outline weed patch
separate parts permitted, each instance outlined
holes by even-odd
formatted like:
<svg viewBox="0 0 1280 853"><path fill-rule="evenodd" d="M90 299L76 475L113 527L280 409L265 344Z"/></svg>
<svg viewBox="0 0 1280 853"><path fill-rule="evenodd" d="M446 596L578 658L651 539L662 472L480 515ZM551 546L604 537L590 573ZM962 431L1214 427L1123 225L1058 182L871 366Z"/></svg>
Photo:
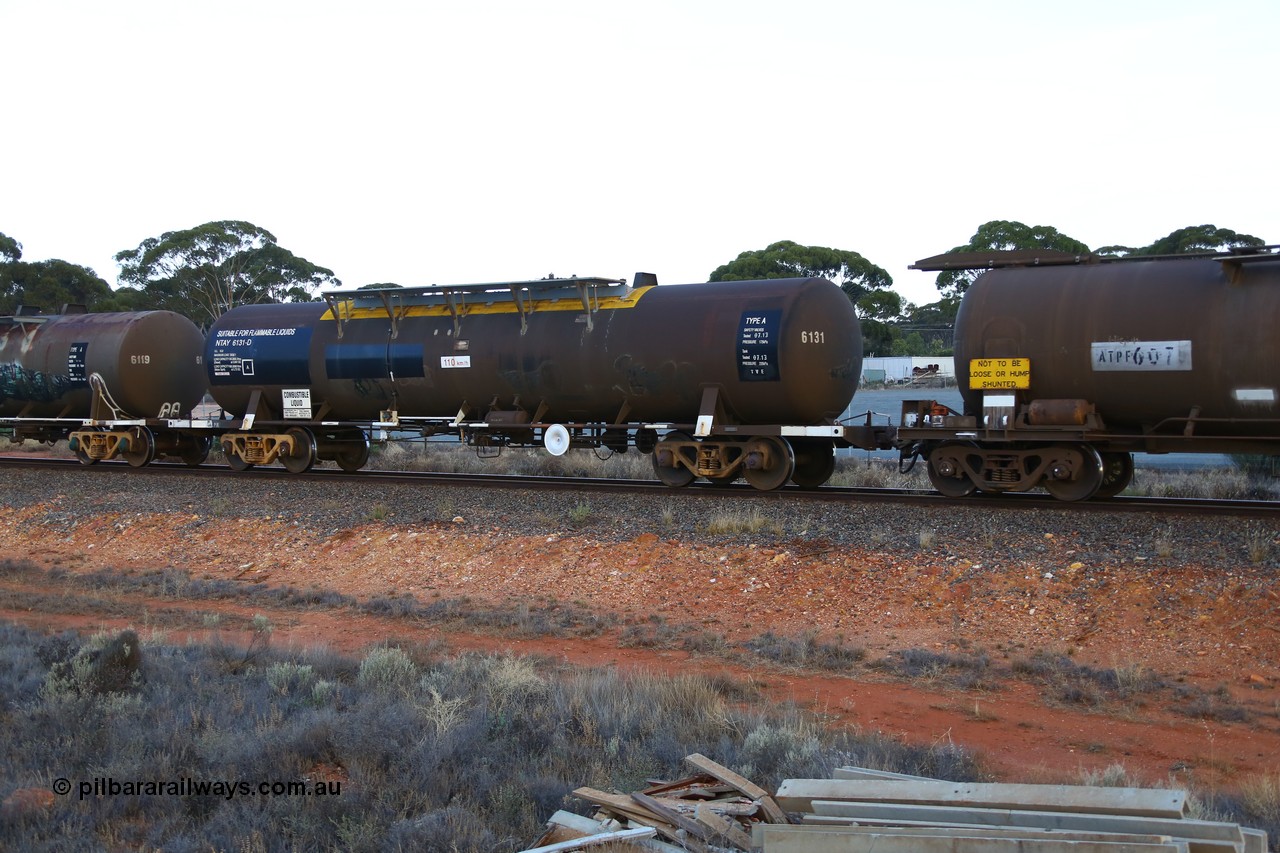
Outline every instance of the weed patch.
<svg viewBox="0 0 1280 853"><path fill-rule="evenodd" d="M141 642L140 673L123 691L94 688L91 662L114 643L135 648L136 634L85 642L67 633L48 637L0 623L0 695L5 697L0 735L1 797L60 778L73 781L73 794L56 798L51 808L0 824L0 849L266 849L280 837L299 849L448 849L456 852L519 848L557 808L588 809L568 793L581 784L632 790L654 775L676 778L684 755L701 751L772 788L784 777L829 777L834 767L854 762L963 781L981 778L969 755L953 747L909 747L880 736L824 731L810 716L789 707L743 707L757 695L744 685L706 677L561 669L550 663L508 655L441 656L436 649L389 645L372 648L359 662L329 653L282 652L261 641L255 655L232 668L219 644L173 646ZM317 778L326 775L325 795L263 796L222 796L76 792L95 779L170 781L185 779L276 783ZM268 625L259 623L248 638L270 636Z"/></svg>

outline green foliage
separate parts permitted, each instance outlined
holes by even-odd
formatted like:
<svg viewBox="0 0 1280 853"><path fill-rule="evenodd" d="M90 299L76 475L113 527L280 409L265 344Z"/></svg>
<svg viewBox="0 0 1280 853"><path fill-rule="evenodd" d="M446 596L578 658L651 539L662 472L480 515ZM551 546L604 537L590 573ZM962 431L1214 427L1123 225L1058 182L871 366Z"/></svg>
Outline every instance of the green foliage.
<svg viewBox="0 0 1280 853"><path fill-rule="evenodd" d="M953 351L953 330L960 300L960 295L952 295L943 298L937 302L921 306L908 303L903 310L902 315L890 328L891 336L888 341L877 342L874 348L867 343L864 334L864 351L868 354L899 356L939 357L951 355Z"/></svg>
<svg viewBox="0 0 1280 853"><path fill-rule="evenodd" d="M904 325L917 326L949 327L953 326L959 309L960 298L957 294L942 298L937 302L919 306L908 304L904 310L902 321Z"/></svg>
<svg viewBox="0 0 1280 853"><path fill-rule="evenodd" d="M407 689L417 677L417 668L402 649L382 647L371 650L360 664L358 675L358 684L365 688L388 690Z"/></svg>
<svg viewBox="0 0 1280 853"><path fill-rule="evenodd" d="M1190 226L1179 229L1145 247L1136 248L1117 245L1104 247L1097 250L1097 254L1112 256L1153 256L1207 252L1221 252L1236 248L1254 248L1263 246L1265 241L1260 238L1207 224L1198 226Z"/></svg>
<svg viewBox="0 0 1280 853"><path fill-rule="evenodd" d="M22 245L4 233L0 232L0 263L9 263L17 261L21 259L22 251Z"/></svg>
<svg viewBox="0 0 1280 853"><path fill-rule="evenodd" d="M927 336L920 331L914 330L894 339L889 349L889 355L896 356L940 357L952 354L952 347L945 335L932 334Z"/></svg>
<svg viewBox="0 0 1280 853"><path fill-rule="evenodd" d="M792 241L779 241L762 250L742 252L734 261L717 268L709 277L709 281L727 281L805 277L827 278L839 284L863 316L886 318L896 316L901 307L901 297L891 291L892 278L887 271L869 262L857 252L823 247L802 246Z"/></svg>
<svg viewBox="0 0 1280 853"><path fill-rule="evenodd" d="M91 269L58 259L30 262L22 262L22 245L7 235L0 233L0 314L13 314L19 305L36 306L47 312L58 311L64 304L83 304L94 310L114 310L101 306L112 298L111 287Z"/></svg>
<svg viewBox="0 0 1280 853"><path fill-rule="evenodd" d="M185 314L199 324L207 324L236 305L269 302L308 301L316 287L341 285L331 270L319 267L279 246L273 234L250 223L241 221L219 221L180 231L173 231L143 241L136 249L119 252L115 260L121 265L120 284L143 291L158 307Z"/></svg>
<svg viewBox="0 0 1280 853"><path fill-rule="evenodd" d="M83 304L94 310L102 310L102 305L110 300L113 295L110 286L91 269L58 259L30 262L15 260L0 264L0 313L12 314L19 305L36 306L47 312L59 311L64 304ZM4 255L3 239L0 239L0 256Z"/></svg>
<svg viewBox="0 0 1280 853"><path fill-rule="evenodd" d="M1022 249L1049 249L1086 255L1090 250L1087 245L1068 236L1049 226L1028 226L1018 221L992 220L980 226L967 244L953 248L949 252L1004 251ZM961 296L977 277L981 270L944 270L937 276L936 287L947 297Z"/></svg>

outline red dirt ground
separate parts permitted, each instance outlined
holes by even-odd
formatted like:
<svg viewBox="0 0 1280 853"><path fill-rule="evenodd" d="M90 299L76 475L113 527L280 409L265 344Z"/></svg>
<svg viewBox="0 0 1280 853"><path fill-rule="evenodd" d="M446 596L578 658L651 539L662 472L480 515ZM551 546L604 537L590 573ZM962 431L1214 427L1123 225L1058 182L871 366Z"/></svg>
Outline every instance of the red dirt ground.
<svg viewBox="0 0 1280 853"><path fill-rule="evenodd" d="M1167 692L1094 710L1052 704L1033 684L1005 677L979 692L958 690L937 679L896 680L864 666L848 677L665 650L620 647L617 632L590 639L526 639L442 630L439 626L332 610L271 609L206 601L116 596L119 617L72 616L21 609L0 610L0 618L44 628L144 627L165 611L190 610L192 626L210 611L272 619L275 647L321 647L353 653L386 637L447 642L450 648L500 650L549 656L574 665L717 673L752 680L774 699L793 701L820 714L829 724L882 732L913 743L953 742L975 752L994 776L1007 781L1079 781L1079 773L1119 763L1141 779L1209 790L1226 789L1280 766L1280 597L1262 571L1203 566L1082 566L1067 535L1039 534L1052 546L1033 563L1016 562L975 571L974 561L921 553L907 557L823 547L822 543L798 542L779 547L719 546L664 540L650 533L622 543L600 542L583 535L521 536L455 524L386 525L374 522L328 536L283 519L210 518L192 532L192 514L121 514L71 526L38 524L51 507L0 508L0 559L64 571L185 569L193 576L331 590L358 597L410 592L423 602L467 596L479 606L559 601L643 624L659 616L672 626L690 625L738 642L762 634L840 636L875 660L894 650L983 651L1002 666L1040 650L1065 654L1085 665L1150 671L1181 684L1216 692L1217 700L1248 711L1248 721L1228 722L1173 713ZM0 571L0 593L49 593L52 585L44 574Z"/></svg>

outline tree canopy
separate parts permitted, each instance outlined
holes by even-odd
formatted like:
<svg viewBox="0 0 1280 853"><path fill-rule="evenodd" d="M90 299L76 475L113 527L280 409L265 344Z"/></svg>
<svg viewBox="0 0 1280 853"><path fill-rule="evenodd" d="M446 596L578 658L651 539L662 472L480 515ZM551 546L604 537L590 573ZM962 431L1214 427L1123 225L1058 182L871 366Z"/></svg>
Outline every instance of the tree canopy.
<svg viewBox="0 0 1280 853"><path fill-rule="evenodd" d="M268 302L308 301L317 287L341 285L331 270L317 266L279 246L271 232L245 221L218 221L144 240L136 249L119 252L114 258L121 265L120 284L143 291L153 307L176 311L205 326L235 305Z"/></svg>
<svg viewBox="0 0 1280 853"><path fill-rule="evenodd" d="M949 252L1000 251L1023 249L1050 249L1079 254L1088 254L1090 250L1087 245L1048 226L1029 226L1017 221L994 220L980 225L967 244L952 248ZM938 290L949 297L962 295L982 271L955 269L942 271L935 280Z"/></svg>
<svg viewBox="0 0 1280 853"><path fill-rule="evenodd" d="M36 306L47 312L59 311L65 304L82 304L93 310L102 310L104 303L112 297L111 287L91 269L57 259L43 261L0 263L0 313L12 314L19 305Z"/></svg>
<svg viewBox="0 0 1280 853"><path fill-rule="evenodd" d="M1190 226L1179 229L1145 247L1137 248L1117 245L1099 248L1096 254L1114 256L1150 256L1225 251L1236 248L1256 248L1264 245L1264 239L1207 224L1198 226Z"/></svg>
<svg viewBox="0 0 1280 853"><path fill-rule="evenodd" d="M19 261L22 255L22 246L17 241L3 233L0 233L0 263L7 263Z"/></svg>
<svg viewBox="0 0 1280 853"><path fill-rule="evenodd" d="M893 318L901 309L901 296L890 290L893 278L884 269L871 263L855 251L800 245L792 241L779 241L761 250L743 252L733 261L717 268L710 276L709 281L725 281L803 277L824 277L836 282L856 305L861 316L882 319Z"/></svg>
<svg viewBox="0 0 1280 853"><path fill-rule="evenodd" d="M91 309L101 310L103 304L113 296L110 286L91 269L57 259L29 262L22 261L22 245L12 238L0 232L0 314L13 314L19 306L35 306L47 312L59 311L65 304L82 304Z"/></svg>

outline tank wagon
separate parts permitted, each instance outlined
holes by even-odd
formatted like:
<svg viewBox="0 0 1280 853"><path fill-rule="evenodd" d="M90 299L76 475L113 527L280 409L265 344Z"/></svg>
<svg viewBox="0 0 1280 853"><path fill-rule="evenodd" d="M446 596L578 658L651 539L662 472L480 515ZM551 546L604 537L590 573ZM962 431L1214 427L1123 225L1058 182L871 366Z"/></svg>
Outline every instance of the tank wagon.
<svg viewBox="0 0 1280 853"><path fill-rule="evenodd" d="M147 465L156 455L173 455L197 465L207 456L212 437L189 429L191 421L182 421L205 394L204 335L189 319L173 312L85 313L83 306L64 306L62 313L49 315L22 309L12 317L0 317L0 427L16 438L51 442L65 437L85 464L119 455L135 466Z"/></svg>
<svg viewBox="0 0 1280 853"><path fill-rule="evenodd" d="M945 255L920 261L913 269L988 268L964 294L955 325L955 364L965 408L959 413L928 399L904 402L898 441L905 465L924 457L933 487L947 495L1025 490L1040 486L1062 501L1112 496L1123 490L1133 476L1133 452L1280 453L1280 338L1272 328L1280 312L1280 256L1273 245L1244 252L1137 259L1111 259L1046 252Z"/></svg>
<svg viewBox="0 0 1280 853"><path fill-rule="evenodd" d="M225 313L208 332L206 355L210 392L235 422L219 439L228 459L237 469L278 460L292 471L306 471L318 459L333 459L344 470L357 470L368 461L370 439L455 435L484 454L510 447L540 446L556 456L576 447L652 453L655 475L668 486L685 486L700 476L719 485L743 477L758 489L774 489L790 481L811 488L830 478L836 446L891 447L890 427L837 423L857 387L861 362L861 336L853 306L840 288L825 279L792 279L658 286L653 276L639 273L634 281L588 278L334 291L318 303L244 306Z"/></svg>

